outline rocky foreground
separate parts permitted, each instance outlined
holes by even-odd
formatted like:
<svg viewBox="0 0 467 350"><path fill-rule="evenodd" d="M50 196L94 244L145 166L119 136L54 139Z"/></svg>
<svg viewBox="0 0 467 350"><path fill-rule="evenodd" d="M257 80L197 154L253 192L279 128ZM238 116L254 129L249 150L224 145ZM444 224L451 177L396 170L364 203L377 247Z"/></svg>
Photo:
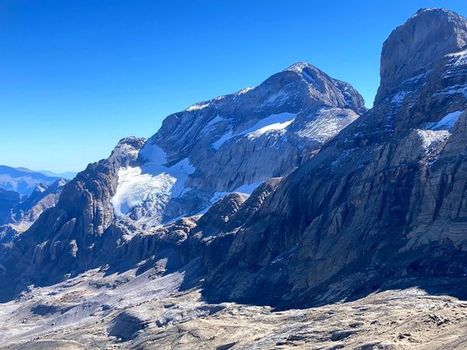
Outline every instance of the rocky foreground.
<svg viewBox="0 0 467 350"><path fill-rule="evenodd" d="M23 294L21 299L4 304L0 310L0 339L1 349L219 349L285 349L289 348L324 349L464 349L467 341L467 302L447 295L429 295L419 288L390 289L372 294L354 301L341 302L308 309L295 309L276 311L269 307L231 303L209 304L202 301L198 287L180 292L184 274L176 273L163 276L152 269L136 276L134 269L121 274L107 274L103 271L93 270L75 278L51 287L37 288Z"/></svg>

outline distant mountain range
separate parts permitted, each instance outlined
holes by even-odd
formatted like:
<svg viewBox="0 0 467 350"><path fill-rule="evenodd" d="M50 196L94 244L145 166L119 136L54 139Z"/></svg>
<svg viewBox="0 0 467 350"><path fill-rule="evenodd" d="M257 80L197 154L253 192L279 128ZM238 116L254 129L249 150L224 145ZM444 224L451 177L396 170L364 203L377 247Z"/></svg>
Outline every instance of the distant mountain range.
<svg viewBox="0 0 467 350"><path fill-rule="evenodd" d="M77 172L56 172L45 170L39 170L36 172L38 172L51 177L56 177L65 179L70 180L74 178L76 176Z"/></svg>
<svg viewBox="0 0 467 350"><path fill-rule="evenodd" d="M72 172L60 173L54 173L50 171L35 171L22 167L12 167L4 165L0 165L0 189L17 192L22 195L30 195L39 184L50 185L60 179L71 179L76 175Z"/></svg>

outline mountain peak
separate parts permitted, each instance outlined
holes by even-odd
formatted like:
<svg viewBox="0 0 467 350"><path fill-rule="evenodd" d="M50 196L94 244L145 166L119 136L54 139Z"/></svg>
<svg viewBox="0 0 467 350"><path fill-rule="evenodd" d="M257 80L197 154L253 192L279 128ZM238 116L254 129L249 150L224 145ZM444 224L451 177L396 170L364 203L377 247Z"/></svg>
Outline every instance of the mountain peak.
<svg viewBox="0 0 467 350"><path fill-rule="evenodd" d="M112 152L109 158L112 162L116 162L116 164L123 164L127 163L132 160L135 160L137 156L139 151L143 146L145 142L145 138L130 136L120 140Z"/></svg>
<svg viewBox="0 0 467 350"><path fill-rule="evenodd" d="M409 20L414 18L418 16L428 15L447 14L453 14L457 15L452 11L447 9L441 8L420 8Z"/></svg>
<svg viewBox="0 0 467 350"><path fill-rule="evenodd" d="M286 71L293 71L298 73L302 73L305 68L316 69L318 69L312 65L308 63L303 61L299 61L291 65L285 69L283 70Z"/></svg>
<svg viewBox="0 0 467 350"><path fill-rule="evenodd" d="M400 26L394 29L382 46L381 63L380 73L381 83L374 103L382 100L394 91L403 81L428 70L439 60L448 54L463 50L467 45L467 21L463 16L448 10L436 8L422 9Z"/></svg>

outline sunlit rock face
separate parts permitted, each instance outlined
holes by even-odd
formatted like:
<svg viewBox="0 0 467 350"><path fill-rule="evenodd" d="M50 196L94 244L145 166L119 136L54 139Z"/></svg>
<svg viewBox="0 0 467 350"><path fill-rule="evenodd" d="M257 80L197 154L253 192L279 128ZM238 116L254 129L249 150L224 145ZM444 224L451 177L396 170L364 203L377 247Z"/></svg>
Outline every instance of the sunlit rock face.
<svg viewBox="0 0 467 350"><path fill-rule="evenodd" d="M402 82L425 73L434 67L445 55L463 50L467 45L466 36L467 26L463 17L451 11L439 9L421 9L403 25L397 27L383 44L380 72L381 82L375 102L378 103L400 86Z"/></svg>

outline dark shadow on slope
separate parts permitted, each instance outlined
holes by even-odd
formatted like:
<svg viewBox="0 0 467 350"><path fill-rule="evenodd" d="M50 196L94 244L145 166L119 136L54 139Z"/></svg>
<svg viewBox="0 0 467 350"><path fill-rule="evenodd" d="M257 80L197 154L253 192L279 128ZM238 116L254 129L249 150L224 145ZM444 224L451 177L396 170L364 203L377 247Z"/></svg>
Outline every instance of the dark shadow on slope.
<svg viewBox="0 0 467 350"><path fill-rule="evenodd" d="M207 281L203 286L202 294L205 301L209 303L234 302L251 305L271 306L277 310L296 309L301 309L344 302L349 302L364 298L373 293L381 292L389 290L402 290L410 288L418 288L430 295L444 295L453 297L463 300L467 300L467 275L464 270L467 265L467 253L458 250L452 251L441 259L422 257L418 259L413 257L400 255L393 261L388 261L388 266L370 269L365 267L364 261L359 261L344 269L333 277L312 288L292 291L292 287L286 279L262 278L254 279L252 275L260 276L261 269L238 270L235 276L225 276L225 281L232 281L223 285L217 281ZM238 279L243 277L242 288L238 288L239 283ZM235 288L235 293L231 292Z"/></svg>

